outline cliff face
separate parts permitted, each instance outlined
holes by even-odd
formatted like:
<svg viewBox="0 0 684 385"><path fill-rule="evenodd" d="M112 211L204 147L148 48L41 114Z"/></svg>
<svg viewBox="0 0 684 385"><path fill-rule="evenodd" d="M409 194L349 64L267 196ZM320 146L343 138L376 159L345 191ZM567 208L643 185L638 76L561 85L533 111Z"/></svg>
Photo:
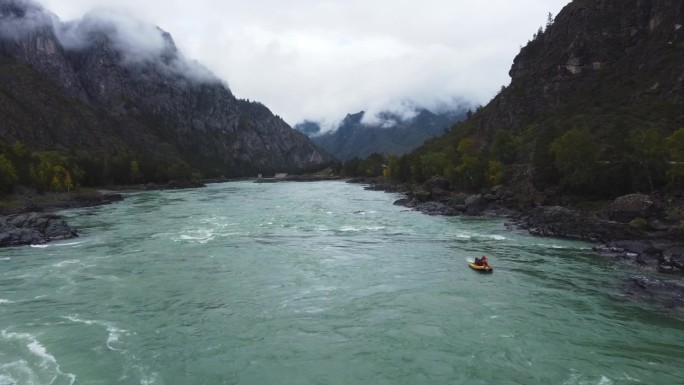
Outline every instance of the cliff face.
<svg viewBox="0 0 684 385"><path fill-rule="evenodd" d="M0 4L0 51L25 63L39 72L52 75L58 83L72 94L80 94L80 85L73 70L65 59L65 54L62 46L55 35L54 25L57 21L56 16L47 12L38 5L30 2L2 0Z"/></svg>
<svg viewBox="0 0 684 385"><path fill-rule="evenodd" d="M485 113L478 115L478 126L486 130L501 128L520 128L571 103L577 106L589 107L599 98L601 103L624 107L641 105L653 102L681 103L684 98L684 28L684 2L676 0L576 0L565 7L556 17L554 23L521 50L510 70L511 84L487 106Z"/></svg>
<svg viewBox="0 0 684 385"><path fill-rule="evenodd" d="M70 150L97 147L104 153L123 150L166 157L178 157L205 174L233 176L250 174L254 172L293 171L318 167L329 160L307 138L292 129L264 106L237 100L226 85L202 67L182 57L169 34L157 28L146 26L147 41L127 41L124 33L115 23L88 15L79 23L64 24L37 5L23 0L0 0L0 54L3 58L4 72L22 72L28 80L24 82L14 81L13 89L1 88L16 105L6 126L14 128L2 132L2 139L11 143L17 139L34 148L49 148L56 145ZM60 101L52 106L33 102L34 98L21 98L21 88L31 86L33 95L49 92ZM73 111L77 115L88 115L83 118L64 117L65 111ZM42 117L40 124L31 121L30 116ZM56 88L61 88L65 95L57 95ZM45 131L38 135L31 130Z"/></svg>
<svg viewBox="0 0 684 385"><path fill-rule="evenodd" d="M556 196L567 192L604 197L613 197L635 192L662 190L679 192L680 155L676 147L679 129L684 127L684 2L680 0L575 0L568 5L519 52L510 70L511 83L487 104L466 120L453 126L447 135L429 141L408 156L405 163L411 168L400 169L398 175L405 179L428 180L436 171L460 188L474 190L501 183L516 187L522 196L534 196L529 191L535 189ZM533 204L537 204L544 199L535 199Z"/></svg>

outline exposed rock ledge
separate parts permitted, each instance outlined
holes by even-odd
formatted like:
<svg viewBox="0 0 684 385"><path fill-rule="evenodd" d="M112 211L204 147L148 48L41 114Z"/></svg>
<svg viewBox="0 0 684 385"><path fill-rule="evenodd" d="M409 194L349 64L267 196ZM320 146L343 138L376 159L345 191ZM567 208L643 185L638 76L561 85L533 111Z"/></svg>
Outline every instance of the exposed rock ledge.
<svg viewBox="0 0 684 385"><path fill-rule="evenodd" d="M54 214L34 213L17 214L4 217L0 217L0 247L14 246L34 244L43 244L51 241L67 239L73 238L78 236L77 232L58 216Z"/></svg>
<svg viewBox="0 0 684 385"><path fill-rule="evenodd" d="M13 194L0 204L0 247L15 246L37 244L43 244L51 241L68 239L78 237L78 231L71 227L57 215L49 212L53 210L95 206L109 204L123 200L122 194L106 191L96 191L86 190L77 192L55 193L39 193L30 187L18 186ZM136 190L144 189L149 190L180 189L205 187L204 183L196 181L171 181L165 184L157 185L143 185L131 187Z"/></svg>
<svg viewBox="0 0 684 385"><path fill-rule="evenodd" d="M81 193L55 193L39 194L33 190L25 188L19 188L17 192L8 198L0 208L0 225L0 247L4 247L37 244L42 244L52 241L68 239L78 237L78 232L67 224L61 217L48 211L72 208L94 206L113 203L123 199L120 194L91 192Z"/></svg>

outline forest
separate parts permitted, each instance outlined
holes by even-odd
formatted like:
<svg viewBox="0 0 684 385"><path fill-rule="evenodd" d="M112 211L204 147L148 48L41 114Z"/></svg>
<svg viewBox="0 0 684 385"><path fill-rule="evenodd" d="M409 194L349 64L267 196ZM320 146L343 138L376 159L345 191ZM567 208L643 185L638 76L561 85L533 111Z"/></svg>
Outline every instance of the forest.
<svg viewBox="0 0 684 385"><path fill-rule="evenodd" d="M454 189L469 192L502 184L514 184L522 178L528 178L540 189L556 186L563 192L601 197L610 197L634 191L651 192L659 190L681 191L684 186L684 127L669 135L656 128L629 130L626 135L612 135L612 142L601 141L586 128L571 128L566 130L561 125L547 128L532 127L522 134L515 134L505 130L497 130L491 139L478 136L460 136L453 132L445 137L434 139L412 153L398 157L373 154L365 159L354 158L344 163L340 169L345 176L374 177L384 175L399 183L422 183L434 176L441 176L448 180ZM464 126L455 125L453 131Z"/></svg>
<svg viewBox="0 0 684 385"><path fill-rule="evenodd" d="M21 141L10 145L0 142L0 193L5 194L11 193L17 185L32 187L41 192L57 192L70 191L83 187L94 187L114 185L127 185L149 183L164 183L172 180L185 181L202 177L185 163L172 160L165 162L147 158L131 153L123 153L112 156L103 156L83 151L72 153L57 151L30 151Z"/></svg>

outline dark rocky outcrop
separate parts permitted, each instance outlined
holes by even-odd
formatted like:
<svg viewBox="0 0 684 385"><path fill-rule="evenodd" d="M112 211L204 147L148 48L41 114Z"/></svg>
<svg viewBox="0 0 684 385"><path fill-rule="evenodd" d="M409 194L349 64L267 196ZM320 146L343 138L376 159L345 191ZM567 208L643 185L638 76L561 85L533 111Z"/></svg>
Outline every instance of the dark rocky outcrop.
<svg viewBox="0 0 684 385"><path fill-rule="evenodd" d="M31 213L19 214L4 217L0 217L0 247L36 244L42 244L51 241L67 239L78 237L77 232L58 216L53 214Z"/></svg>
<svg viewBox="0 0 684 385"><path fill-rule="evenodd" d="M121 194L109 192L86 191L55 193L39 193L35 189L24 187L17 187L13 193L5 198L3 203L0 207L0 216L5 215L25 214L30 213L41 213L55 210L96 206L110 204L124 200Z"/></svg>
<svg viewBox="0 0 684 385"><path fill-rule="evenodd" d="M584 108L583 114L592 113L598 98L603 109L608 105L629 109L655 102L680 103L684 100L684 73L680 65L684 54L684 3L679 0L619 0L581 1L577 0L570 3L557 15L553 24L527 44L516 57L510 70L511 85L501 92L487 107L485 113L477 116L479 129L494 130L502 128L520 128L550 116L549 112L567 108ZM655 117L659 113L646 111Z"/></svg>
<svg viewBox="0 0 684 385"><path fill-rule="evenodd" d="M628 223L633 220L639 218L651 218L656 216L662 212L662 208L657 206L655 202L648 196L643 194L630 194L616 198L610 205L608 215L611 220L613 220L624 223Z"/></svg>
<svg viewBox="0 0 684 385"><path fill-rule="evenodd" d="M438 197L443 195L450 190L450 182L442 176L434 176L422 185L422 189L430 193L432 197Z"/></svg>
<svg viewBox="0 0 684 385"><path fill-rule="evenodd" d="M78 236L77 230L71 227L58 215L52 212L55 210L96 206L109 204L121 201L123 197L117 193L92 191L86 191L55 193L39 193L35 189L24 187L18 187L11 195L4 197L0 209L0 247L41 244L53 241L73 238Z"/></svg>
<svg viewBox="0 0 684 385"><path fill-rule="evenodd" d="M626 225L604 220L596 216L583 214L574 210L559 206L541 206L533 209L529 212L525 214L519 222L520 226L528 230L534 235L558 237L585 240L593 242L606 242L613 239L619 239L623 238L632 239L638 236L637 232L631 229Z"/></svg>
<svg viewBox="0 0 684 385"><path fill-rule="evenodd" d="M624 291L634 298L659 303L663 303L665 307L674 311L680 311L684 310L684 285L678 282L669 282L645 276L635 276L624 286Z"/></svg>

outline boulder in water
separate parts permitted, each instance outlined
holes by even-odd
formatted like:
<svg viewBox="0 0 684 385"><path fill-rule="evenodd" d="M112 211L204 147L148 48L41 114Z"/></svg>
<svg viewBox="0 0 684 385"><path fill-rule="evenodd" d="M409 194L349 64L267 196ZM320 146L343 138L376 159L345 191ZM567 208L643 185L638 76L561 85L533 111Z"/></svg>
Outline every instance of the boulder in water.
<svg viewBox="0 0 684 385"><path fill-rule="evenodd" d="M77 232L58 216L54 214L48 214L31 212L31 213L18 214L0 218L0 247L36 244L40 244L56 240L70 239L78 236Z"/></svg>

